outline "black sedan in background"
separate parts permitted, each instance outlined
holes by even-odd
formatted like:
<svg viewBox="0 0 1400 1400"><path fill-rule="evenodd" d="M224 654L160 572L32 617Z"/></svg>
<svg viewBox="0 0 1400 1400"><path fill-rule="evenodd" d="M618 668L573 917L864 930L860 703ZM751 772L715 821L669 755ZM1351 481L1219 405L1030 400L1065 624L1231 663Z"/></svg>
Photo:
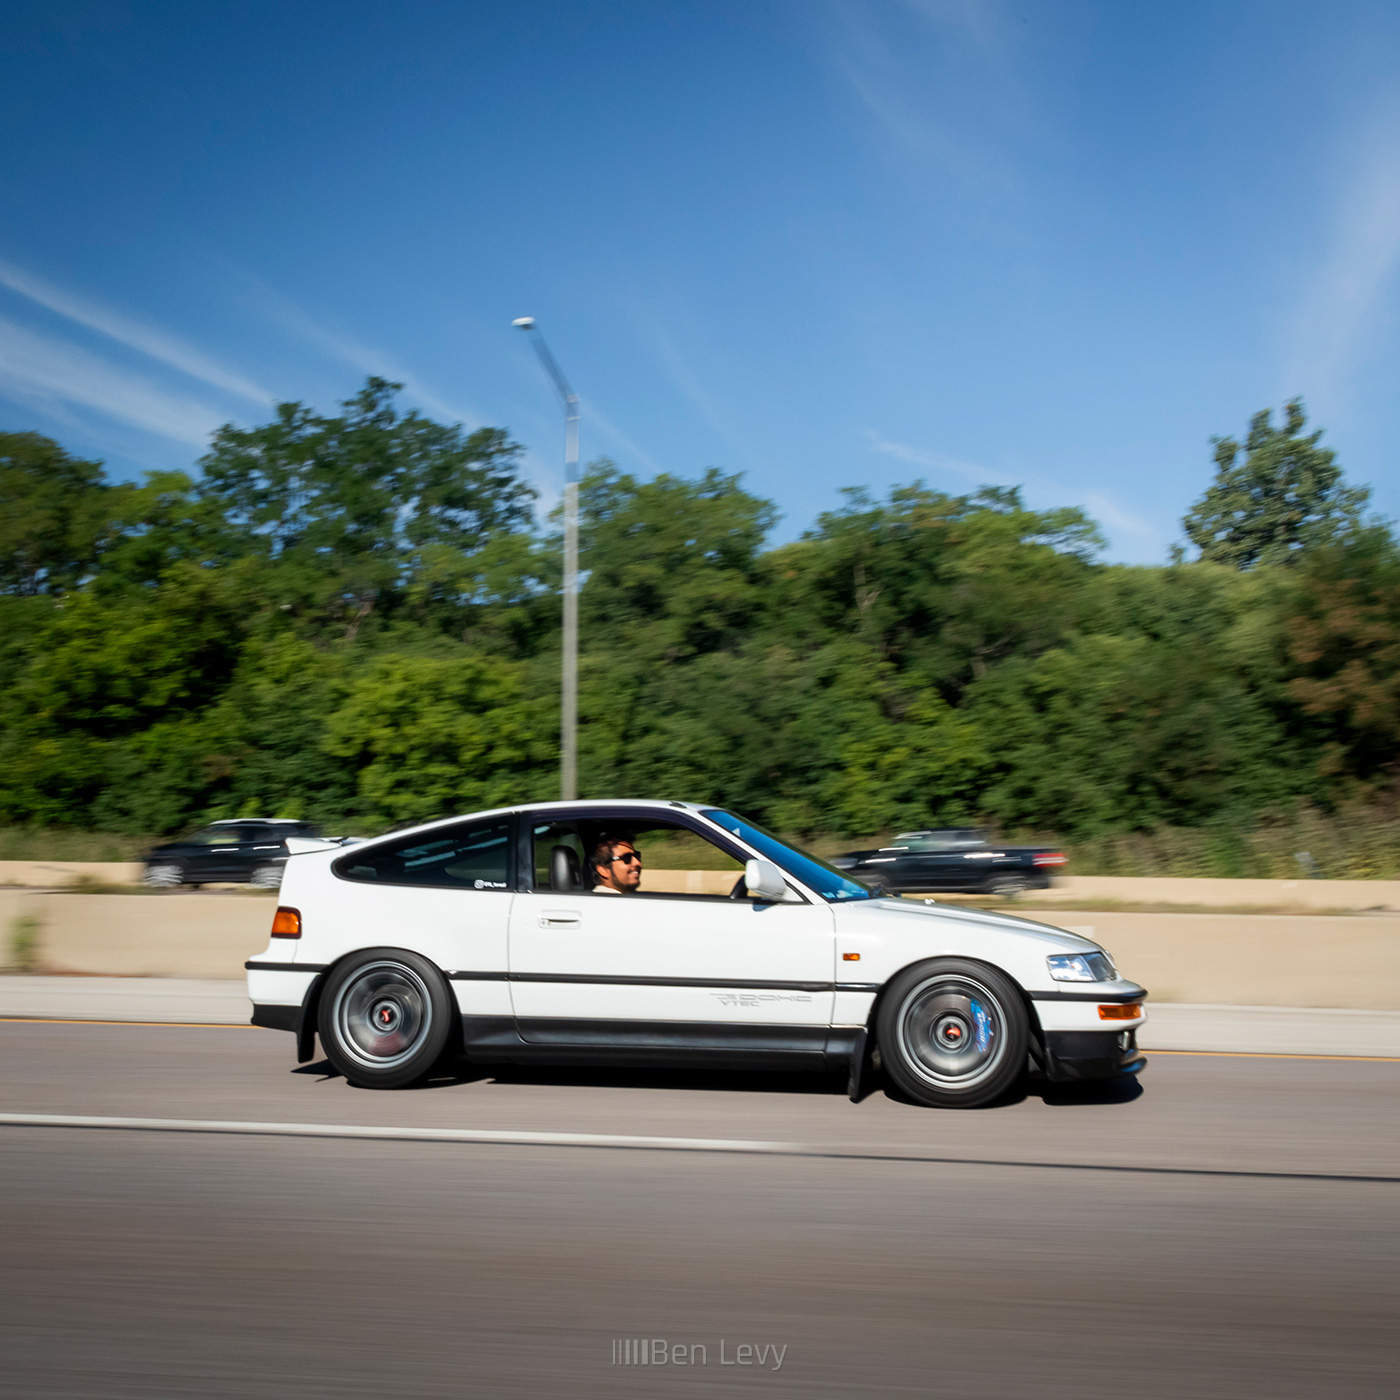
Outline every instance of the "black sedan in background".
<svg viewBox="0 0 1400 1400"><path fill-rule="evenodd" d="M1065 854L1050 847L1019 847L989 842L984 829L960 828L899 833L890 846L872 850L855 851L834 857L832 863L869 885L880 887L892 893L926 893L955 892L1012 896L1028 890L1049 887L1052 872L1066 863Z"/></svg>
<svg viewBox="0 0 1400 1400"><path fill-rule="evenodd" d="M153 888L197 887L205 883L246 882L261 888L277 889L288 853L285 843L287 836L318 837L321 832L311 823L289 819L240 818L219 821L175 841L158 846L146 855L144 882Z"/></svg>

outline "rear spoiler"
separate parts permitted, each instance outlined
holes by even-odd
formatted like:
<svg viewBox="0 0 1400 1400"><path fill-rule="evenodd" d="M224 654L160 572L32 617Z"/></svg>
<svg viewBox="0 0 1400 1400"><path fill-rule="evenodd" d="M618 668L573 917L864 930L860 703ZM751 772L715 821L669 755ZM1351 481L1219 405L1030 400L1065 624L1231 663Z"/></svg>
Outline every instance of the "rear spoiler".
<svg viewBox="0 0 1400 1400"><path fill-rule="evenodd" d="M286 837L285 842L289 855L305 854L332 849L358 842L366 838L348 836L319 838L299 837Z"/></svg>

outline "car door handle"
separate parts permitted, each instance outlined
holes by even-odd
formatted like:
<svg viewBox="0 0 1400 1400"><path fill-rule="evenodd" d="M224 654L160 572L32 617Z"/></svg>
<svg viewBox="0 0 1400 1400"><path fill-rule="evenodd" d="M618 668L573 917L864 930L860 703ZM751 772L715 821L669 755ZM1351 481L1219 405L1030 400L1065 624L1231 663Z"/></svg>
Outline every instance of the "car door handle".
<svg viewBox="0 0 1400 1400"><path fill-rule="evenodd" d="M581 923L581 915L576 911L544 911L539 916L538 923L541 928L576 926Z"/></svg>

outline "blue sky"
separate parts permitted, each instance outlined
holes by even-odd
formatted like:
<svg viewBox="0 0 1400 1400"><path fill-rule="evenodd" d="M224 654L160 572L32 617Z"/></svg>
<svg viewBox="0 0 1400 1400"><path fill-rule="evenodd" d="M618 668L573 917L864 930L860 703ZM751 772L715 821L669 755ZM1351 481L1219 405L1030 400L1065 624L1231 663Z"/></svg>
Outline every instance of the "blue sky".
<svg viewBox="0 0 1400 1400"><path fill-rule="evenodd" d="M644 475L725 467L780 505L788 538L839 501L839 488L923 479L944 491L1019 482L1033 505L1084 504L1104 525L1113 559L1160 561L1211 474L1210 435L1242 432L1250 413L1300 392L1354 481L1369 482L1385 515L1400 514L1396 264L1400 257L1400 6L1362 3L955 3L933 0L374 4L137 4L10 0L0 38L0 428L40 430L129 479L152 467L190 466L218 423L264 421L276 399L333 407L373 371L406 381L409 401L432 415L511 428L547 501L558 491L563 436L552 397L512 317L534 314L584 401L583 449Z"/></svg>

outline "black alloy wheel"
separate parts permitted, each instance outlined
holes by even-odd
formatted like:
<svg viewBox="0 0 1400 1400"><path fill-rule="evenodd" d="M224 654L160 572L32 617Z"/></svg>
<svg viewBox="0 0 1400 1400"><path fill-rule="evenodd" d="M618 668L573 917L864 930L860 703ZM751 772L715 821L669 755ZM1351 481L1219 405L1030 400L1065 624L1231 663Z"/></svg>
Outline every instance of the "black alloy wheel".
<svg viewBox="0 0 1400 1400"><path fill-rule="evenodd" d="M356 953L335 969L322 992L319 1005L319 1029L323 1050L334 1067L351 1083L361 1087L389 1089L406 1087L424 1078L442 1057L450 1039L456 1003L440 971L420 955L405 950L382 948Z"/></svg>
<svg viewBox="0 0 1400 1400"><path fill-rule="evenodd" d="M973 1108L992 1102L1006 1092L1026 1070L1029 1030L1028 1015L1019 989L1004 973L972 959L935 959L907 968L893 979L883 996L877 1022L877 1040L884 1069L896 1086L916 1101L932 1107Z"/></svg>

